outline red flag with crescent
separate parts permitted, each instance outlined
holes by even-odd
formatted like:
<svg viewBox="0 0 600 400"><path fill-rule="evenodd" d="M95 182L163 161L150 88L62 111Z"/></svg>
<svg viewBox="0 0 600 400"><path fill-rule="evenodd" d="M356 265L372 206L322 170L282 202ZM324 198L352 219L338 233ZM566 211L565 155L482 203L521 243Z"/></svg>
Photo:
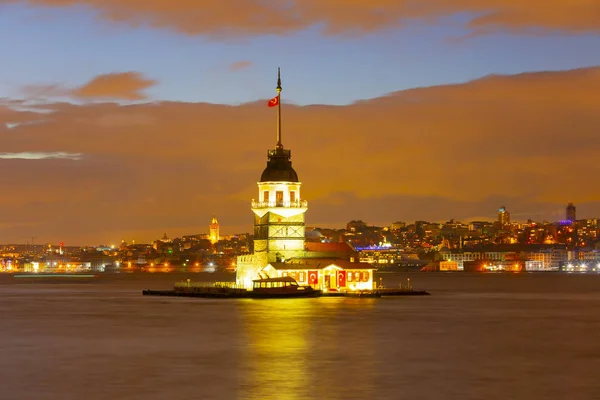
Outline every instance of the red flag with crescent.
<svg viewBox="0 0 600 400"><path fill-rule="evenodd" d="M276 96L268 101L268 107L274 107L278 105L279 103L279 96Z"/></svg>
<svg viewBox="0 0 600 400"><path fill-rule="evenodd" d="M308 274L308 283L311 285L317 285L318 283L318 271L309 271Z"/></svg>
<svg viewBox="0 0 600 400"><path fill-rule="evenodd" d="M337 274L338 282L338 286L341 287L345 287L346 285L346 271L338 271Z"/></svg>

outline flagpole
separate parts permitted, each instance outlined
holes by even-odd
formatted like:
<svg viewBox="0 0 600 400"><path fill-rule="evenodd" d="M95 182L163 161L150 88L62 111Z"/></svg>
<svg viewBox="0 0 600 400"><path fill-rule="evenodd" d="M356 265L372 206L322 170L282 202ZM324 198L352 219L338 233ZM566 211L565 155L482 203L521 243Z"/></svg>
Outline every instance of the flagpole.
<svg viewBox="0 0 600 400"><path fill-rule="evenodd" d="M282 149L283 147L281 140L281 99L280 94L282 90L281 85L280 73L280 69L278 66L278 74L277 87L276 89L278 94L277 97L277 109L278 107L277 114L277 146L276 144L277 149Z"/></svg>

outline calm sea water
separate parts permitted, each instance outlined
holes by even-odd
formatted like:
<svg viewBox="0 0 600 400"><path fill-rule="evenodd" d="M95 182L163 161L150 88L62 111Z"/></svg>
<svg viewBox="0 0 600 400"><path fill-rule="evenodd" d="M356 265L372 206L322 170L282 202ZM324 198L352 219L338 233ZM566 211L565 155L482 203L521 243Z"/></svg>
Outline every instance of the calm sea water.
<svg viewBox="0 0 600 400"><path fill-rule="evenodd" d="M284 399L600 399L600 275L532 274L413 274L381 275L386 286L397 286L399 281L411 277L414 287L432 291L431 297L366 299L335 298L272 300L219 300L142 297L141 288L169 289L174 281L188 276L160 275L102 277L90 283L64 284L21 283L8 275L0 278L0 399ZM207 280L197 274L193 280Z"/></svg>

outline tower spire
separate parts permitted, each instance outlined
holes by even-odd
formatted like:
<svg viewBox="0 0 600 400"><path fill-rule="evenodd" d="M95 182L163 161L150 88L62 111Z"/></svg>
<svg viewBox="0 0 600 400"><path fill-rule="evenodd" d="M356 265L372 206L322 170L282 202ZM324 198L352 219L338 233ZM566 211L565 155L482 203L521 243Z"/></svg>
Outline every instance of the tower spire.
<svg viewBox="0 0 600 400"><path fill-rule="evenodd" d="M278 94L277 111L277 143L276 148L278 149L282 149L283 147L281 140L281 90L282 92L280 73L280 69L278 66L278 74L277 85L276 89Z"/></svg>

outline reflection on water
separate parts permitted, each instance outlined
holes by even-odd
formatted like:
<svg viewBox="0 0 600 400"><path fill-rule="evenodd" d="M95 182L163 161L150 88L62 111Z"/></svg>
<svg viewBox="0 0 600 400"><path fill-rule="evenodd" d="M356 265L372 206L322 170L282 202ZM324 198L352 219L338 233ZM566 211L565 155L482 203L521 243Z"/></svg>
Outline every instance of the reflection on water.
<svg viewBox="0 0 600 400"><path fill-rule="evenodd" d="M244 372L240 377L241 391L238 398L268 398L276 393L283 399L305 399L308 386L310 370L310 359L309 355L314 347L309 325L315 314L315 302L310 299L296 299L300 301L281 300L267 301L252 301L244 307L241 314L243 335L242 344L244 350L241 367Z"/></svg>
<svg viewBox="0 0 600 400"><path fill-rule="evenodd" d="M380 299L336 298L269 300L222 300L142 297L140 288L166 288L181 277L141 277L137 279L115 277L91 284L16 284L0 275L0 400L67 400L260 399L458 399L599 399L600 343L600 276L545 274L498 275L414 274L410 276L415 288L426 288L433 293L431 297ZM384 284L397 287L400 276L384 275Z"/></svg>
<svg viewBox="0 0 600 400"><path fill-rule="evenodd" d="M372 309L374 299L336 299L297 299L248 301L243 306L240 315L243 334L243 353L241 366L242 370L239 399L249 398L258 399L276 398L290 400L312 398L344 398L345 389L349 387L364 394L371 393L373 384L370 378L374 361L373 340L368 322L355 321L356 306L363 310ZM336 366L340 363L346 363L342 371Z"/></svg>

